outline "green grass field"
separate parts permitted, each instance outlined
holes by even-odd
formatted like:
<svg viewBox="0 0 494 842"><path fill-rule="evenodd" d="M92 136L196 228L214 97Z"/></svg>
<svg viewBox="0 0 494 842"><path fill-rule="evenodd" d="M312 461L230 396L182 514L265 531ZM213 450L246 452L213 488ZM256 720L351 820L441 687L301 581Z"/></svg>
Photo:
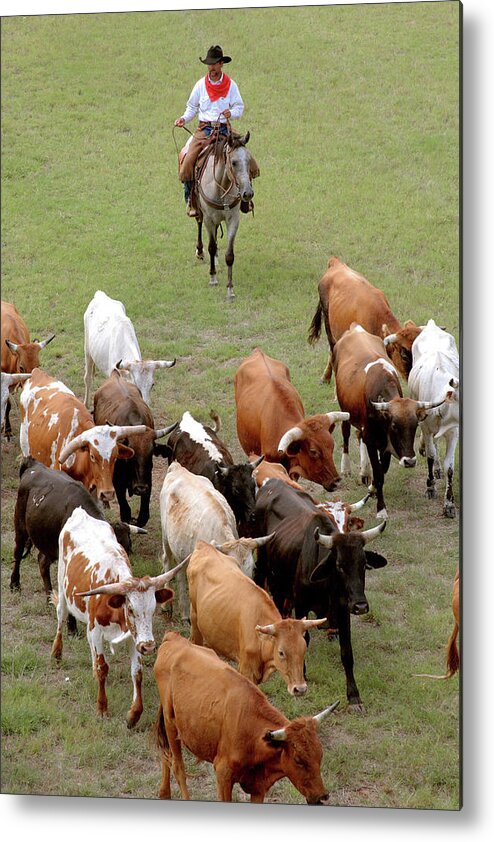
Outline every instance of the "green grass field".
<svg viewBox="0 0 494 842"><path fill-rule="evenodd" d="M43 353L43 367L83 397L83 312L97 288L123 301L136 329L144 358L178 358L175 368L157 374L151 405L158 425L172 422L188 409L204 422L213 406L223 419L222 438L238 460L244 458L236 437L233 373L256 345L287 364L308 414L337 408L333 388L318 384L327 358L326 340L311 348L306 337L317 302L317 283L333 253L384 290L397 317L423 324L430 316L460 339L459 226L459 3L425 3L4 18L2 31L2 298L15 303L35 337L57 336ZM367 711L362 717L348 714L338 645L314 633L308 658L309 694L301 702L288 697L282 680L274 677L261 688L289 717L315 712L340 697L340 709L322 726L323 772L334 805L457 810L460 804L459 679L439 683L413 677L413 672L443 673L446 643L452 627L451 588L459 558L460 484L456 473L457 520L443 519L440 500L425 500L426 461L420 458L416 470L404 472L393 461L384 487L390 522L374 549L388 557L388 567L368 573L366 590L372 613L352 621L356 679ZM127 732L124 718L131 701L130 665L123 652L111 659L108 686L110 717L102 722L95 714L96 693L86 638L66 640L61 669L51 663L50 650L56 627L54 609L45 602L34 553L22 563L22 593L9 592L19 457L19 408L14 398L12 442L2 442L2 792L157 798L161 770L149 737L158 702L150 662L145 676L143 716L135 732ZM241 124L262 172L255 186L255 215L242 218L236 242L234 272L235 302L227 304L224 247L220 239L219 288L208 288L208 265L195 259L195 223L186 216L175 151L189 135L172 127L203 67L198 59L216 42L234 59L227 69L239 85L246 107ZM166 466L156 462L149 534L134 541L133 566L137 574L160 572L161 534L157 499ZM213 768L187 757L193 799L215 799ZM353 475L340 484L341 496L351 501L361 498L356 447L352 448ZM270 802L303 803L287 779L271 789ZM154 620L157 641L168 627L188 630L160 613ZM366 526L375 525L373 504L365 512ZM336 432L336 465L342 436Z"/></svg>

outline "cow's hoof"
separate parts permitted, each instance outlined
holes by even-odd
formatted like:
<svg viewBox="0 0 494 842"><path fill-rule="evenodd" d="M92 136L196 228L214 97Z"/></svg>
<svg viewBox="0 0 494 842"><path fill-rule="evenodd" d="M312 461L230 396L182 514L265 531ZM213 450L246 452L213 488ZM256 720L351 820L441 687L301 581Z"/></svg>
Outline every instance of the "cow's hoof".
<svg viewBox="0 0 494 842"><path fill-rule="evenodd" d="M387 520L388 518L388 514L386 508L384 508L377 512L376 517L378 519Z"/></svg>
<svg viewBox="0 0 494 842"><path fill-rule="evenodd" d="M350 702L348 706L348 712L354 714L365 714L366 712L364 705L360 702Z"/></svg>
<svg viewBox="0 0 494 842"><path fill-rule="evenodd" d="M235 298L235 293L231 292L228 292L226 296L226 300L230 302L233 302Z"/></svg>
<svg viewBox="0 0 494 842"><path fill-rule="evenodd" d="M218 285L218 281L216 277L212 277L209 282L209 286L211 287L215 287Z"/></svg>
<svg viewBox="0 0 494 842"><path fill-rule="evenodd" d="M442 479L443 475L442 469L440 468L435 468L434 471L434 477L437 479Z"/></svg>
<svg viewBox="0 0 494 842"><path fill-rule="evenodd" d="M437 498L437 492L435 488L428 488L426 492L426 498L430 499L434 499Z"/></svg>
<svg viewBox="0 0 494 842"><path fill-rule="evenodd" d="M446 503L444 506L443 511L444 517L452 519L456 517L456 512L455 505L452 503Z"/></svg>
<svg viewBox="0 0 494 842"><path fill-rule="evenodd" d="M367 475L361 475L361 483L366 486L370 486L369 485L371 481L371 477Z"/></svg>
<svg viewBox="0 0 494 842"><path fill-rule="evenodd" d="M204 255L203 253L199 253L196 249L196 258L201 261L204 261Z"/></svg>

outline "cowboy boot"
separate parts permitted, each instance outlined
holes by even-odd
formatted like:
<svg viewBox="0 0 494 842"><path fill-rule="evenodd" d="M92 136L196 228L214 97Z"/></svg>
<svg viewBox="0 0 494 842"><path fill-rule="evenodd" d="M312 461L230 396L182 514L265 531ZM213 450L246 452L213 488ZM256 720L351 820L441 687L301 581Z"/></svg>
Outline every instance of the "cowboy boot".
<svg viewBox="0 0 494 842"><path fill-rule="evenodd" d="M187 205L187 216L195 218L199 216L197 205L196 182L194 181L191 188Z"/></svg>

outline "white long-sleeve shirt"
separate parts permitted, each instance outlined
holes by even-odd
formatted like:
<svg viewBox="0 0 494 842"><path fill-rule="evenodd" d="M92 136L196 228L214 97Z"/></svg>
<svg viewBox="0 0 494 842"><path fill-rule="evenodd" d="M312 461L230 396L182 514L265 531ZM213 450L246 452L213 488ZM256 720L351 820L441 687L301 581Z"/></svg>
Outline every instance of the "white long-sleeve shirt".
<svg viewBox="0 0 494 842"><path fill-rule="evenodd" d="M214 121L226 122L226 117L220 115L223 110L228 109L232 112L230 119L237 119L241 117L244 109L244 104L237 85L232 79L231 82L228 95L212 102L209 97L206 88L205 79L203 76L195 85L191 93L187 103L186 109L182 117L186 123L191 121L198 113L199 121L210 122L216 122ZM222 81L223 75L218 83L211 82L212 85L217 84Z"/></svg>

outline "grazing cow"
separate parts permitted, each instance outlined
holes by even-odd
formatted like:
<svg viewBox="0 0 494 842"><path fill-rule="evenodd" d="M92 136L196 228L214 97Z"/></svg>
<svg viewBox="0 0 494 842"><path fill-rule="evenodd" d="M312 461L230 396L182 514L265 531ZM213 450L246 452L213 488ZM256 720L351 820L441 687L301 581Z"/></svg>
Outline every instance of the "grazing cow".
<svg viewBox="0 0 494 842"><path fill-rule="evenodd" d="M24 456L31 456L49 467L65 471L84 484L86 488L102 500L108 502L114 498L112 478L116 458L129 459L134 455L134 451L119 441L130 434L135 435L146 432L147 426L115 426L105 425L95 426L90 412L61 381L56 380L39 369L34 369L31 377L23 388L20 400L21 425L20 436L21 449Z"/></svg>
<svg viewBox="0 0 494 842"><path fill-rule="evenodd" d="M256 684L263 683L276 671L280 673L291 695L300 696L306 694L307 686L304 676L304 662L306 650L305 631L326 622L326 618L315 620L282 618L280 613L267 593L242 572L236 559L224 554L222 546L217 548L203 541L198 541L187 568L191 615L191 641L196 644L209 646L219 655L237 662L241 673Z"/></svg>
<svg viewBox="0 0 494 842"><path fill-rule="evenodd" d="M416 677L421 677L444 680L450 679L458 672L460 665L460 657L457 643L457 639L460 627L460 572L458 568L453 582L452 603L452 608L454 620L454 625L448 642L446 656L446 671L445 675L416 674Z"/></svg>
<svg viewBox="0 0 494 842"><path fill-rule="evenodd" d="M52 592L50 565L58 559L58 543L61 530L75 508L81 507L95 519L104 520L104 515L98 503L82 484L64 472L55 470L28 456L22 462L20 468L20 481L18 489L14 515L15 535L14 560L10 583L11 590L20 589L20 562L30 551L33 545L39 551L38 560L41 577L47 597ZM113 528L119 542L128 554L131 549L130 532L145 532L139 528L123 523L114 523Z"/></svg>
<svg viewBox="0 0 494 842"><path fill-rule="evenodd" d="M370 497L370 493L356 503L352 504L336 500L319 502L313 498L314 502L328 515L333 522L336 529L341 532L348 532L363 528L364 521L353 513L362 508ZM282 464L263 461L252 473L258 489L272 478L280 479L300 491L306 491L301 485L290 479L288 473ZM255 454L250 454L248 458L251 462L257 458Z"/></svg>
<svg viewBox="0 0 494 842"><path fill-rule="evenodd" d="M39 366L39 354L43 348L56 337L54 333L47 339L41 342L35 338L31 343L28 329L24 321L13 304L1 301L1 333L2 337L1 356L1 371L9 373L30 373L35 368Z"/></svg>
<svg viewBox="0 0 494 842"><path fill-rule="evenodd" d="M281 462L287 470L291 479L298 480L300 476L320 484L329 492L336 487L339 477L333 461L334 442L332 435L336 422L349 418L346 413L332 412L306 417L301 399L291 382L288 368L283 363L269 357L258 348L239 366L234 378L237 415L237 432L240 443L246 454L253 452L263 454L268 461Z"/></svg>
<svg viewBox="0 0 494 842"><path fill-rule="evenodd" d="M443 512L446 517L454 518L456 514L453 491L453 479L455 452L459 434L459 357L454 337L439 327L431 318L412 346L413 364L408 383L411 397L424 401L438 400L450 389L450 400L428 414L420 424L422 439L421 452L426 453L428 466L427 495L431 499L437 496L435 479L443 476L436 443L437 440L444 437L446 444L446 451L444 461L444 470L447 480L443 506Z"/></svg>
<svg viewBox="0 0 494 842"><path fill-rule="evenodd" d="M104 655L104 640L109 641L111 648L124 639L129 639L131 648L131 672L134 690L133 703L127 715L127 726L132 728L139 720L143 709L141 689L142 681L142 656L152 654L155 649L152 622L157 603L163 604L173 599L173 591L164 586L189 559L184 560L176 569L160 575L137 577L133 575L127 555L118 543L111 527L106 521L93 518L81 506L73 511L60 532L59 544L58 591L53 600L57 608L57 630L52 649L52 656L59 661L62 655L62 628L68 612L87 626L87 635L92 657L93 672L98 683L97 711L101 715L106 715L108 706L105 685L109 668Z"/></svg>
<svg viewBox="0 0 494 842"><path fill-rule="evenodd" d="M252 575L254 566L253 551L262 539L243 538L239 540L234 514L224 497L207 478L190 472L177 462L172 462L164 479L160 494L160 508L163 548L163 559L165 570L192 553L198 540L220 544L231 542L230 553L234 555L246 575ZM179 579L179 599L183 618L188 619L189 608L185 578L184 574Z"/></svg>
<svg viewBox="0 0 494 842"><path fill-rule="evenodd" d="M309 343L313 344L319 339L322 318L330 347L328 363L322 377L322 381L330 382L332 373L332 355L335 344L353 322L361 324L368 332L377 336L384 340L387 353L400 374L406 380L412 365L411 346L421 329L410 319L402 326L391 311L386 297L381 290L373 286L359 273L353 270L335 256L329 258L327 270L319 282L319 302L309 330Z"/></svg>
<svg viewBox="0 0 494 842"><path fill-rule="evenodd" d="M342 424L343 450L341 473L349 473L348 445L351 425L356 427L360 439L361 473L362 483L368 484L372 472L372 483L377 499L377 518L387 518L383 493L384 477L389 467L391 456L396 457L401 467L410 468L415 466L414 440L418 423L424 420L430 410L443 404L446 396L434 401L417 401L403 396L397 371L387 357L382 340L364 330L361 325L353 324L334 345L333 356L337 396L341 408L349 413L350 420Z"/></svg>
<svg viewBox="0 0 494 842"><path fill-rule="evenodd" d="M178 425L176 423L156 431L151 410L142 398L139 389L123 377L118 370L114 370L111 375L95 393L93 415L96 425L107 423L118 426L136 426L145 425L146 431L135 436L129 433L122 442L133 449L134 455L129 459L116 459L113 476L113 483L120 509L120 519L125 522L131 522L131 510L126 495L140 497L140 509L135 523L143 528L149 520L149 507L152 488L152 476L153 456L167 458L170 450L156 440L166 436Z"/></svg>
<svg viewBox="0 0 494 842"><path fill-rule="evenodd" d="M255 466L250 463L235 464L229 451L217 434L220 428L220 422L218 416L211 412L211 416L215 421L215 429L197 422L189 412L185 412L177 428L168 439L168 445L171 450L170 462L174 459L193 473L207 477L225 498L234 512L239 536L246 537L251 536L255 509L255 483L252 476ZM256 464L261 463L261 456Z"/></svg>
<svg viewBox="0 0 494 842"><path fill-rule="evenodd" d="M115 367L126 372L130 380L138 387L145 402L149 405L151 390L154 384L154 370L162 368L168 368L175 365L176 360L143 360L133 325L127 316L123 303L109 297L103 292L98 290L86 309L84 317L85 367L85 405L89 407L91 384L95 369L98 368L107 378Z"/></svg>
<svg viewBox="0 0 494 842"><path fill-rule="evenodd" d="M183 799L189 799L181 748L182 744L199 759L213 763L216 775L218 800L231 802L234 783L239 783L244 792L250 794L252 802L262 803L271 786L279 779L287 777L309 804L328 805L328 794L320 773L323 750L317 734L318 724L337 706L337 702L315 716L298 718L291 721L270 703L259 688L221 659L211 650L195 645L171 630L165 634L154 665L154 673L160 696L160 705L156 725L157 744L162 753L162 777L159 794L162 799L171 799L170 774L172 769Z"/></svg>
<svg viewBox="0 0 494 842"><path fill-rule="evenodd" d="M259 491L256 502L258 529L275 533L273 540L259 548L253 581L269 590L278 609L283 616L289 616L294 608L296 618L306 617L311 610L318 616L327 616L330 631L338 631L341 659L345 671L348 702L352 710L362 711L363 707L353 672L350 614L367 614L369 607L365 592L365 569L384 567L388 563L383 556L368 550L365 546L384 530L385 520L376 528L360 532L340 533L323 510L317 506L309 495L289 486L281 480L271 478Z"/></svg>
<svg viewBox="0 0 494 842"><path fill-rule="evenodd" d="M12 432L10 422L10 393L16 386L30 377L30 373L9 373L1 371L1 429L6 438L10 439Z"/></svg>

